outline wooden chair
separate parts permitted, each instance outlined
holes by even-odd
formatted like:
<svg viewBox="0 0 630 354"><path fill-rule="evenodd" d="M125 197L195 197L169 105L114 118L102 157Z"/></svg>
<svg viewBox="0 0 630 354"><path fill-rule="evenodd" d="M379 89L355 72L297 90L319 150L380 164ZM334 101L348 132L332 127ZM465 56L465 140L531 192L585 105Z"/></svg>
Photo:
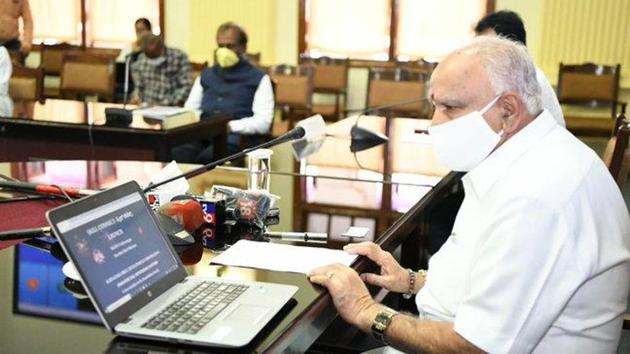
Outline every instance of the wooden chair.
<svg viewBox="0 0 630 354"><path fill-rule="evenodd" d="M62 97L66 98L83 99L87 96L92 95L98 96L99 100L112 101L114 96L114 59L96 56L85 53L68 53L64 57L61 74L61 82L60 89Z"/></svg>
<svg viewBox="0 0 630 354"><path fill-rule="evenodd" d="M576 134L585 135L607 136L613 127L617 111L619 91L619 84L621 68L619 64L615 66L607 66L590 63L575 65L566 65L560 62L557 93L559 101L562 105L568 129Z"/></svg>
<svg viewBox="0 0 630 354"><path fill-rule="evenodd" d="M269 74L274 88L275 105L282 111L282 120L287 121L289 130L298 121L311 115L312 109L312 100L314 69L309 66L300 66L296 67L287 65L278 65L270 68Z"/></svg>
<svg viewBox="0 0 630 354"><path fill-rule="evenodd" d="M347 100L347 92L349 63L349 59L333 59L328 57L312 58L305 56L301 56L300 61L301 65L308 65L314 67L314 93L329 95L333 95L335 100L334 103L313 103L312 109L313 113L320 113L327 121L336 121L340 119L344 111Z"/></svg>
<svg viewBox="0 0 630 354"><path fill-rule="evenodd" d="M42 66L46 75L60 75L63 63L63 59L66 53L76 51L80 51L80 47L66 43L59 43L61 44L49 45L41 45L41 68Z"/></svg>
<svg viewBox="0 0 630 354"><path fill-rule="evenodd" d="M431 108L426 97L426 82L428 82L429 74L399 68L393 69L370 68L369 74L368 91L366 103L366 107L375 107L387 105L392 105L392 107L371 112L373 114L381 114L389 116L411 117L418 118L428 118L431 112ZM396 105L400 102L418 100L405 104Z"/></svg>
<svg viewBox="0 0 630 354"><path fill-rule="evenodd" d="M430 62L425 60L422 58L416 61L398 62L396 63L396 67L407 70L427 74L429 78L438 63L436 62Z"/></svg>
<svg viewBox="0 0 630 354"><path fill-rule="evenodd" d="M198 77L204 69L208 67L208 61L204 61L206 62L191 62L192 72L192 77L193 81Z"/></svg>
<svg viewBox="0 0 630 354"><path fill-rule="evenodd" d="M36 68L28 68L16 63L14 63L12 74L9 83L9 96L16 102L20 101L31 102L37 101L43 104L45 102L44 93L44 70L42 67Z"/></svg>
<svg viewBox="0 0 630 354"><path fill-rule="evenodd" d="M245 53L245 57L251 64L255 66L260 67L260 60L261 56L260 52L256 52L258 53Z"/></svg>
<svg viewBox="0 0 630 354"><path fill-rule="evenodd" d="M67 52L81 52L81 47L67 43L59 43L61 44L49 45L41 44L41 56L40 65L44 70L45 77L44 88L44 93L45 97L57 98L61 96L59 84L59 77L63 63L63 59Z"/></svg>
<svg viewBox="0 0 630 354"><path fill-rule="evenodd" d="M630 133L630 122L626 119L625 110L625 105L623 105L622 110L616 120L616 129L615 133L608 142L603 158L611 174L617 183L620 189L623 189L630 173L630 149L628 148Z"/></svg>

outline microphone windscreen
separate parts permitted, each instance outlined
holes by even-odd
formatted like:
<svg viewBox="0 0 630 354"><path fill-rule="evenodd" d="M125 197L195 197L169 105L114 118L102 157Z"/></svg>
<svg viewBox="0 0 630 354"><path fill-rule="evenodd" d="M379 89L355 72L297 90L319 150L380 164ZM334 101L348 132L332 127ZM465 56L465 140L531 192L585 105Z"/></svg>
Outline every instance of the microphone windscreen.
<svg viewBox="0 0 630 354"><path fill-rule="evenodd" d="M204 216L202 208L199 202L193 199L189 199L185 200L178 200L169 202L161 206L159 210L160 213L172 218L185 228L188 233L193 234L204 222Z"/></svg>
<svg viewBox="0 0 630 354"><path fill-rule="evenodd" d="M319 140L324 138L326 134L326 126L323 117L319 114L318 114L298 122L295 127L300 127L304 129L304 134L303 139L310 141L314 141Z"/></svg>

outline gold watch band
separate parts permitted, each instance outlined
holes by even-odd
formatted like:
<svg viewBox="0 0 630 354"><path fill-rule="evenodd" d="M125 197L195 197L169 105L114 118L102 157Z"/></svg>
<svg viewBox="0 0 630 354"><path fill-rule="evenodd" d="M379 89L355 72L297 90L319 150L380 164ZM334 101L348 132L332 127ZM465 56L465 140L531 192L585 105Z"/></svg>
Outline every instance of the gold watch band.
<svg viewBox="0 0 630 354"><path fill-rule="evenodd" d="M384 336L385 331L391 323L394 316L398 315L399 313L387 307L380 311L374 319L371 327L371 331L374 337L379 340L385 343Z"/></svg>

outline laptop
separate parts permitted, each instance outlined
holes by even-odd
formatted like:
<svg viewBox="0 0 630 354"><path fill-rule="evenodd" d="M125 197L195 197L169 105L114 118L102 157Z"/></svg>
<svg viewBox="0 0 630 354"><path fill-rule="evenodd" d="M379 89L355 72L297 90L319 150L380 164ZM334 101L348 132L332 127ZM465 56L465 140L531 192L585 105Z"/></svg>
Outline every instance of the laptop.
<svg viewBox="0 0 630 354"><path fill-rule="evenodd" d="M239 347L247 345L291 298L298 289L294 286L269 283L225 280L211 277L189 276L156 219L137 183L132 181L49 211L46 216L63 249L80 274L84 287L104 324L112 332L123 336L192 344L225 347Z"/></svg>

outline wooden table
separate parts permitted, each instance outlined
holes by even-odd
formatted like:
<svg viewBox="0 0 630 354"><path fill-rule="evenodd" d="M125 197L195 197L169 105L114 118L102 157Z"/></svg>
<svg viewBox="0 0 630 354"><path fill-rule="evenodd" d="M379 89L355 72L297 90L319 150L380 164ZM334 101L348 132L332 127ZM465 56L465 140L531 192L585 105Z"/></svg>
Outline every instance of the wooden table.
<svg viewBox="0 0 630 354"><path fill-rule="evenodd" d="M247 347L230 350L214 348L200 348L142 340L133 340L111 336L103 328L81 323L65 326L58 325L54 322L39 319L32 323L29 328L41 334L35 338L16 329L19 324L26 316L11 316L7 319L8 329L0 334L0 338L10 352L24 352L38 345L32 341L41 341L47 352L65 352L71 344L61 343L58 338L73 337L73 346L88 348L95 352L102 352L108 347L109 352L123 353L128 352L175 352L186 350L193 352L205 352L252 353L279 353L283 352L302 353L307 350L333 321L337 315L329 294L321 288L311 284L305 275L301 274L208 265L211 255L208 250L197 251L193 250L181 254L190 273L224 277L232 279L238 278L295 285L300 287L293 300ZM376 236L376 241L383 249L393 250L405 242L417 227L425 212L439 203L441 196L455 184L462 175L450 174L444 178L406 213L384 232ZM23 178L25 171L37 171L39 166L29 166L38 163L15 163L10 166L4 165L4 170L14 171L13 176ZM353 266L359 273L368 270L374 271L374 264L361 257ZM0 252L0 272L5 273L12 273L11 262L5 260L8 250L4 250L4 256ZM137 171L150 171L155 169L152 163L137 162ZM115 171L95 179L95 183L102 179L109 185L113 183L109 175L116 175ZM0 286L0 296L9 291L17 285L13 283ZM145 176L134 175L135 180L145 184L149 173ZM129 176L129 167L116 182L121 183ZM191 184L201 185L202 175L191 180ZM17 268L12 271L19 273L20 258L13 261ZM11 305L8 301L0 308L0 312L4 312ZM273 176L277 178L295 179L299 177L285 176ZM324 246L336 248L337 242L329 243ZM10 279L9 275L0 273L0 278ZM293 213L293 210L282 210L280 214ZM87 166L87 170L99 170L99 168ZM16 206L22 202L10 202ZM4 202L0 206L9 207ZM23 340L16 336L26 336ZM90 188L99 188L91 184Z"/></svg>
<svg viewBox="0 0 630 354"><path fill-rule="evenodd" d="M139 116L135 116L129 127L115 127L105 125L104 108L109 107L118 107L122 105L99 103L85 103L81 101L48 99L45 104L35 103L15 115L16 117L0 117L0 161L20 161L45 159L124 160L171 161L171 148L180 144L196 140L208 140L213 142L218 156L225 156L227 152L227 123L230 119L230 115L221 115L202 120L196 123L165 130L158 124L149 124Z"/></svg>

